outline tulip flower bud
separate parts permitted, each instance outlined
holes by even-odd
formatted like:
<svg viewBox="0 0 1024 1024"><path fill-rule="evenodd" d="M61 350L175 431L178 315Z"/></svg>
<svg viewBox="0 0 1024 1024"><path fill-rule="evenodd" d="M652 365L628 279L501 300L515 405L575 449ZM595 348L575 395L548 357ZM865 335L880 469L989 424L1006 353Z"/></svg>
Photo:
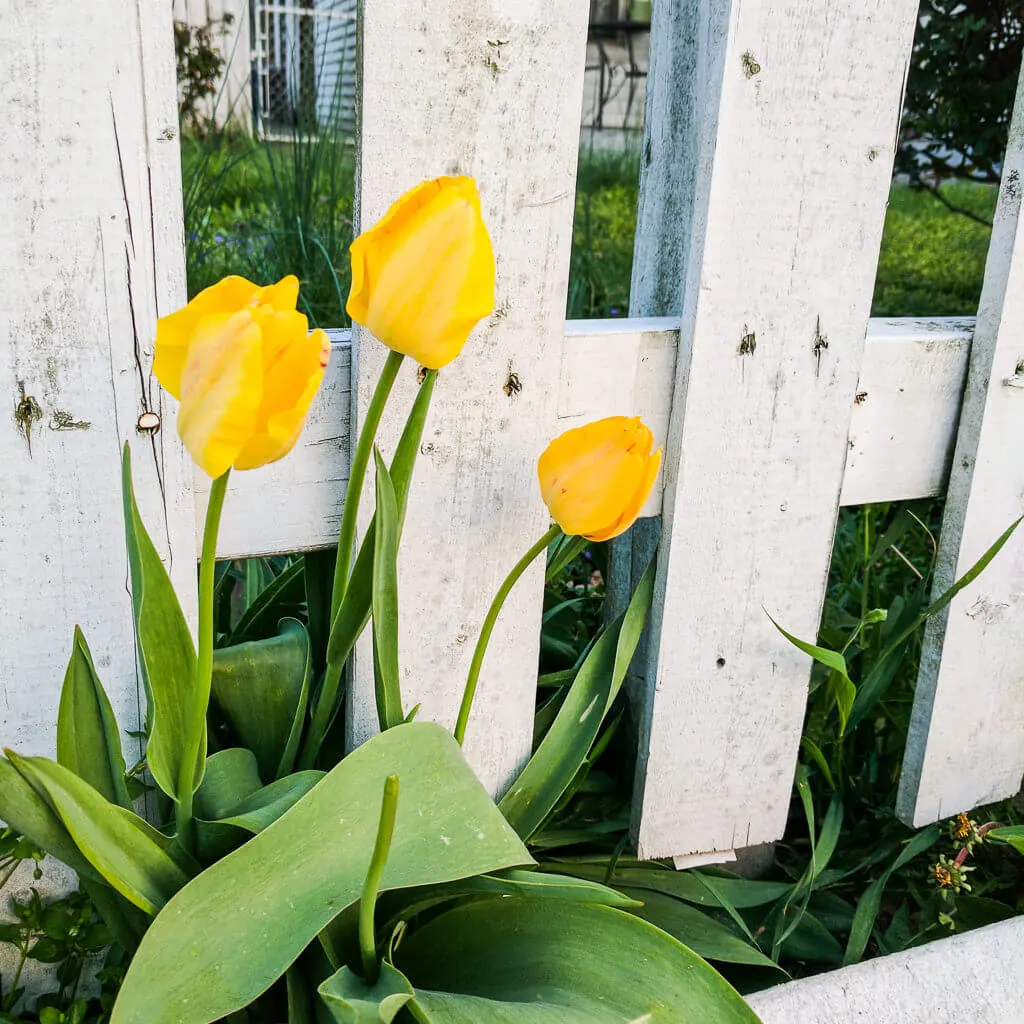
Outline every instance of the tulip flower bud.
<svg viewBox="0 0 1024 1024"><path fill-rule="evenodd" d="M495 264L491 242L482 218L479 195L471 177L443 177L420 184L400 198L374 227L357 237L351 245L352 286L346 308L352 319L368 328L383 344L431 369L441 369L461 352L475 324L494 310Z"/></svg>
<svg viewBox="0 0 1024 1024"><path fill-rule="evenodd" d="M178 418L178 432L196 463L214 479L231 468L252 469L281 458L295 445L327 365L331 345L322 330L309 331L306 317L295 310L299 281L292 275L271 286L261 287L234 275L204 290L182 309L158 320L153 370L163 387L181 402Z"/></svg>
<svg viewBox="0 0 1024 1024"><path fill-rule="evenodd" d="M626 531L637 518L653 487L661 461L661 449L652 452L653 434L639 419L615 416L568 430L552 441L539 460L538 473L542 496L553 518L566 534L582 536L594 542L608 540Z"/></svg>

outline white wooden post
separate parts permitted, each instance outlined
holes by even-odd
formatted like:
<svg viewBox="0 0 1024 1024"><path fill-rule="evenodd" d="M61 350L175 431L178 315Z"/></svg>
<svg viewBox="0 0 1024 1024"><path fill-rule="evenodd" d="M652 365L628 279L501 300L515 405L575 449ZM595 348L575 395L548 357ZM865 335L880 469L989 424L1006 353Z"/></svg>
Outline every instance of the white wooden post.
<svg viewBox="0 0 1024 1024"><path fill-rule="evenodd" d="M75 623L81 624L123 729L138 729L139 705L121 501L121 445L132 444L137 496L153 540L170 559L171 574L191 616L195 582L191 465L176 437L174 402L164 396L150 370L156 318L185 301L184 262L174 58L170 5L132 0L8 0L0 17L0 48L6 64L0 84L0 137L5 141L0 166L0 277L5 283L0 296L0 452L0 738L22 753L53 754L57 705ZM156 412L163 425L152 439L135 430L142 412Z"/></svg>
<svg viewBox="0 0 1024 1024"><path fill-rule="evenodd" d="M422 0L413 12L403 0L378 0L363 7L361 102L357 205L359 224L370 226L403 191L425 178L460 172L477 178L498 261L496 313L472 337L459 359L441 372L416 469L400 559L401 663L405 706L423 703L420 716L453 726L472 650L492 595L517 558L547 527L536 479L536 461L553 428L563 333L588 10L584 4L561 5L539 0ZM499 792L530 751L541 612L543 566L538 563L514 590L491 640L467 737L467 754L489 788ZM370 657L357 658L349 725L357 742L376 730ZM385 355L380 345L365 334L358 338L358 404L364 410ZM384 451L392 450L415 386L416 366L405 366L381 440ZM523 390L507 394L506 381L517 372Z"/></svg>
<svg viewBox="0 0 1024 1024"><path fill-rule="evenodd" d="M666 461L664 512L652 644L634 810L634 827L641 857L706 854L775 839L783 834L807 693L808 660L778 636L765 610L800 636L813 636L819 623L885 207L904 76L917 7L914 0L721 2L656 5L648 110L694 109L698 115L650 125L645 145L643 190L662 187L682 189L652 222L640 221L654 252L670 232L680 237L681 293L682 329ZM681 166L663 185L652 170L668 159Z"/></svg>
<svg viewBox="0 0 1024 1024"><path fill-rule="evenodd" d="M926 631L897 804L898 816L915 827L1017 793L1024 773L1024 534L1015 534L978 580L955 598L947 611L931 618ZM934 593L937 597L976 562L989 546L1024 510L1024 465L1019 454L1024 431L1024 347L1020 326L1024 319L1024 221L1021 215L1021 193L1024 188L1024 87L1018 88L970 361L969 371L938 549Z"/></svg>

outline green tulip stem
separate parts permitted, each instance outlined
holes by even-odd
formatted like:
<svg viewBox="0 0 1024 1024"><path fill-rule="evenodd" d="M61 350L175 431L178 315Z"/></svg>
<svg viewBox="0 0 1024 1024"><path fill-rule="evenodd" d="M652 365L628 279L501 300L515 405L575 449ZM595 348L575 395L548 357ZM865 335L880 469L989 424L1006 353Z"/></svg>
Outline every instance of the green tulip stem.
<svg viewBox="0 0 1024 1024"><path fill-rule="evenodd" d="M399 789L399 778L391 774L385 781L378 829L369 867L363 885L359 907L358 926L358 935L364 982L370 987L379 979L380 965L376 951L374 919L376 902L394 831Z"/></svg>
<svg viewBox="0 0 1024 1024"><path fill-rule="evenodd" d="M358 510L366 472L382 415L404 357L401 353L391 350L388 356L371 398L352 459L339 534L338 550L333 583L330 619L333 623L347 590L356 532Z"/></svg>
<svg viewBox="0 0 1024 1024"><path fill-rule="evenodd" d="M202 752L201 747L211 688L214 640L214 589L217 540L230 469L212 481L206 514L199 572L198 623L198 646L193 691L193 699L187 723L186 739L179 771L178 798L175 805L177 832L180 841L187 849L191 849L193 792L195 787L196 767Z"/></svg>
<svg viewBox="0 0 1024 1024"><path fill-rule="evenodd" d="M537 556L546 550L552 542L562 535L561 527L555 523L522 557L515 565L498 590L488 610L474 651L454 732L455 739L462 746L487 646L500 611L514 585Z"/></svg>

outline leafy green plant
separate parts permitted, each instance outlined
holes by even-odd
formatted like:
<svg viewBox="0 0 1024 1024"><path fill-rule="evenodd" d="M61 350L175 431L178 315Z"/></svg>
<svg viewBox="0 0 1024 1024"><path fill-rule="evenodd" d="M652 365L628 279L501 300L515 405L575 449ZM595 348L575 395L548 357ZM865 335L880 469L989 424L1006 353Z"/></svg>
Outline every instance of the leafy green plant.
<svg viewBox="0 0 1024 1024"><path fill-rule="evenodd" d="M146 695L146 778L151 818L136 813L139 771L125 765L119 729L84 635L76 629L58 713L56 760L8 752L0 762L0 815L31 841L76 870L104 931L89 930L90 942L111 939L130 960L110 1016L111 1024L211 1024L214 1020L418 1022L673 1021L689 1016L736 1022L757 1020L738 994L703 960L666 932L630 912L635 902L598 882L539 869L527 845L586 781L652 600L649 570L622 615L581 651L546 735L500 804L495 804L462 756L460 745L491 628L509 591L532 560L553 545L554 567L569 563L587 544L553 525L515 565L488 612L473 659L454 736L404 706L398 662L397 555L415 460L438 370L425 371L390 465L373 442L404 356L390 352L353 453L336 555L216 567L217 534L232 464L242 468L286 454L321 376L328 351L294 311L294 281L264 289L234 279L158 326L156 375L182 398L181 433L191 454L212 479L200 556L197 644L137 507L127 444L122 477L126 539L139 668ZM609 537L629 527L653 485L658 462L646 426L616 418L566 433L540 483L583 531ZM348 656L366 626L370 626L380 734L345 757L334 740ZM618 488L594 503L590 488L556 488L558 460L589 454ZM376 507L371 526L357 549L354 525L371 460L374 468ZM227 354L265 342L275 359L256 349L250 374L226 370ZM595 948L616 956L603 975L584 968ZM71 994L62 1018L82 1022L89 1010ZM427 183L427 198L451 188L466 194L466 180ZM397 217L382 248L385 258L396 252ZM612 473L599 462L617 443ZM293 348L297 364L273 376Z"/></svg>

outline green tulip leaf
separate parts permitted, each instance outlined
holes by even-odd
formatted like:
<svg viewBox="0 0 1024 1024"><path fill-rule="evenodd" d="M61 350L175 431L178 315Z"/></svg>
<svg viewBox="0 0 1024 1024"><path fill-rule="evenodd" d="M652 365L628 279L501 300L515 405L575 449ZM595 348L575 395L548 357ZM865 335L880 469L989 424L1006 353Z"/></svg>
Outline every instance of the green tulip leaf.
<svg viewBox="0 0 1024 1024"><path fill-rule="evenodd" d="M624 865L619 861L608 881L609 885L654 890L694 904L715 908L724 907L724 901L734 908L748 908L766 905L786 896L792 891L795 883L766 881L716 875L709 879L713 888L706 885L700 872L667 869L658 864L633 861ZM593 880L604 880L607 873L607 861L554 860L544 862L543 868Z"/></svg>
<svg viewBox="0 0 1024 1024"><path fill-rule="evenodd" d="M372 602L373 636L373 656L376 700L379 724L382 731L404 722L400 686L398 652L398 590L397 579L398 509L394 486L378 450L374 448L376 471L376 516L373 567Z"/></svg>
<svg viewBox="0 0 1024 1024"><path fill-rule="evenodd" d="M130 966L114 1009L111 1024L208 1024L248 1004L273 984L326 925L359 898L376 836L382 787L389 774L401 777L402 795L381 891L444 882L532 863L527 851L499 813L450 734L437 724L411 723L383 732L345 758L293 807L255 837L199 875L169 902L146 934Z"/></svg>
<svg viewBox="0 0 1024 1024"><path fill-rule="evenodd" d="M391 1024L397 1014L413 997L413 988L402 974L387 962L381 965L380 976L375 984L370 986L358 975L347 967L343 967L321 984L317 990L336 1024Z"/></svg>
<svg viewBox="0 0 1024 1024"><path fill-rule="evenodd" d="M127 546L140 673L147 694L148 722L147 765L158 786L173 799L178 799L181 758L186 745L189 711L194 702L196 655L191 635L170 579L140 517L133 490L129 448L126 442L124 449L122 479ZM192 787L194 791L201 779L206 743L204 726Z"/></svg>
<svg viewBox="0 0 1024 1024"><path fill-rule="evenodd" d="M95 789L68 769L44 758L9 755L19 772L44 788L79 850L107 882L127 899L149 914L155 914L188 880L186 862L172 839L163 835L131 811L109 802Z"/></svg>
<svg viewBox="0 0 1024 1024"><path fill-rule="evenodd" d="M510 869L493 874L484 874L444 884L436 884L384 893L378 899L375 918L378 932L389 936L402 921L409 921L425 911L453 900L477 897L493 897L568 900L622 907L639 906L635 900L599 883L546 872ZM334 919L320 935L337 963L359 961L358 929L358 905L354 905Z"/></svg>
<svg viewBox="0 0 1024 1024"><path fill-rule="evenodd" d="M266 638L275 632L281 619L294 615L302 605L305 595L304 561L300 558L290 564L259 591L247 607L239 622L231 632L230 645ZM249 559L246 563L247 569L255 560Z"/></svg>
<svg viewBox="0 0 1024 1024"><path fill-rule="evenodd" d="M111 706L96 672L87 643L80 629L76 625L71 657L66 672L60 700L57 725L57 761L91 785L109 801L129 809L131 804L125 780L125 766L118 727Z"/></svg>
<svg viewBox="0 0 1024 1024"><path fill-rule="evenodd" d="M203 781L195 795L194 811L197 817L208 820L217 820L226 816L245 799L263 788L255 753L246 748L234 747L216 752L208 757Z"/></svg>
<svg viewBox="0 0 1024 1024"><path fill-rule="evenodd" d="M372 588L376 526L376 514L370 523L356 559L345 596L331 623L327 651L327 671L315 706L309 733L301 762L302 767L311 767L338 705L338 690L343 666L370 618L372 603ZM413 471L437 375L437 371L428 371L418 391L393 457L390 469L398 510L398 534L400 538Z"/></svg>
<svg viewBox="0 0 1024 1024"><path fill-rule="evenodd" d="M439 915L407 934L395 949L394 963L416 988L415 1002L432 1024L479 1024L483 1021L514 1024L678 1024L682 1021L752 1024L758 1019L736 991L695 953L664 932L630 914L614 908L570 901L497 899L471 901Z"/></svg>
<svg viewBox="0 0 1024 1024"><path fill-rule="evenodd" d="M101 882L101 876L79 850L72 836L51 804L44 788L31 777L20 773L11 761L0 757L0 818L39 847L74 870L81 876L97 883Z"/></svg>
<svg viewBox="0 0 1024 1024"><path fill-rule="evenodd" d="M218 860L247 839L249 835L258 833L275 821L316 785L325 773L309 770L287 776L255 791L222 813L219 817L206 819L201 817L196 819L198 854L203 861Z"/></svg>
<svg viewBox="0 0 1024 1024"><path fill-rule="evenodd" d="M272 780L288 774L294 762L308 701L310 666L310 643L305 627L297 619L287 618L280 623L278 636L219 649L214 652L212 695L243 744L255 754L261 778Z"/></svg>
<svg viewBox="0 0 1024 1024"><path fill-rule="evenodd" d="M774 961L719 921L684 901L649 890L624 888L624 893L644 903L630 912L668 933L702 957L711 960L763 967L784 974Z"/></svg>
<svg viewBox="0 0 1024 1024"><path fill-rule="evenodd" d="M528 838L538 830L572 784L598 736L601 725L618 692L637 646L653 593L654 565L652 560L623 614L602 633L580 667L565 699L544 739L499 804L499 808L521 837Z"/></svg>

